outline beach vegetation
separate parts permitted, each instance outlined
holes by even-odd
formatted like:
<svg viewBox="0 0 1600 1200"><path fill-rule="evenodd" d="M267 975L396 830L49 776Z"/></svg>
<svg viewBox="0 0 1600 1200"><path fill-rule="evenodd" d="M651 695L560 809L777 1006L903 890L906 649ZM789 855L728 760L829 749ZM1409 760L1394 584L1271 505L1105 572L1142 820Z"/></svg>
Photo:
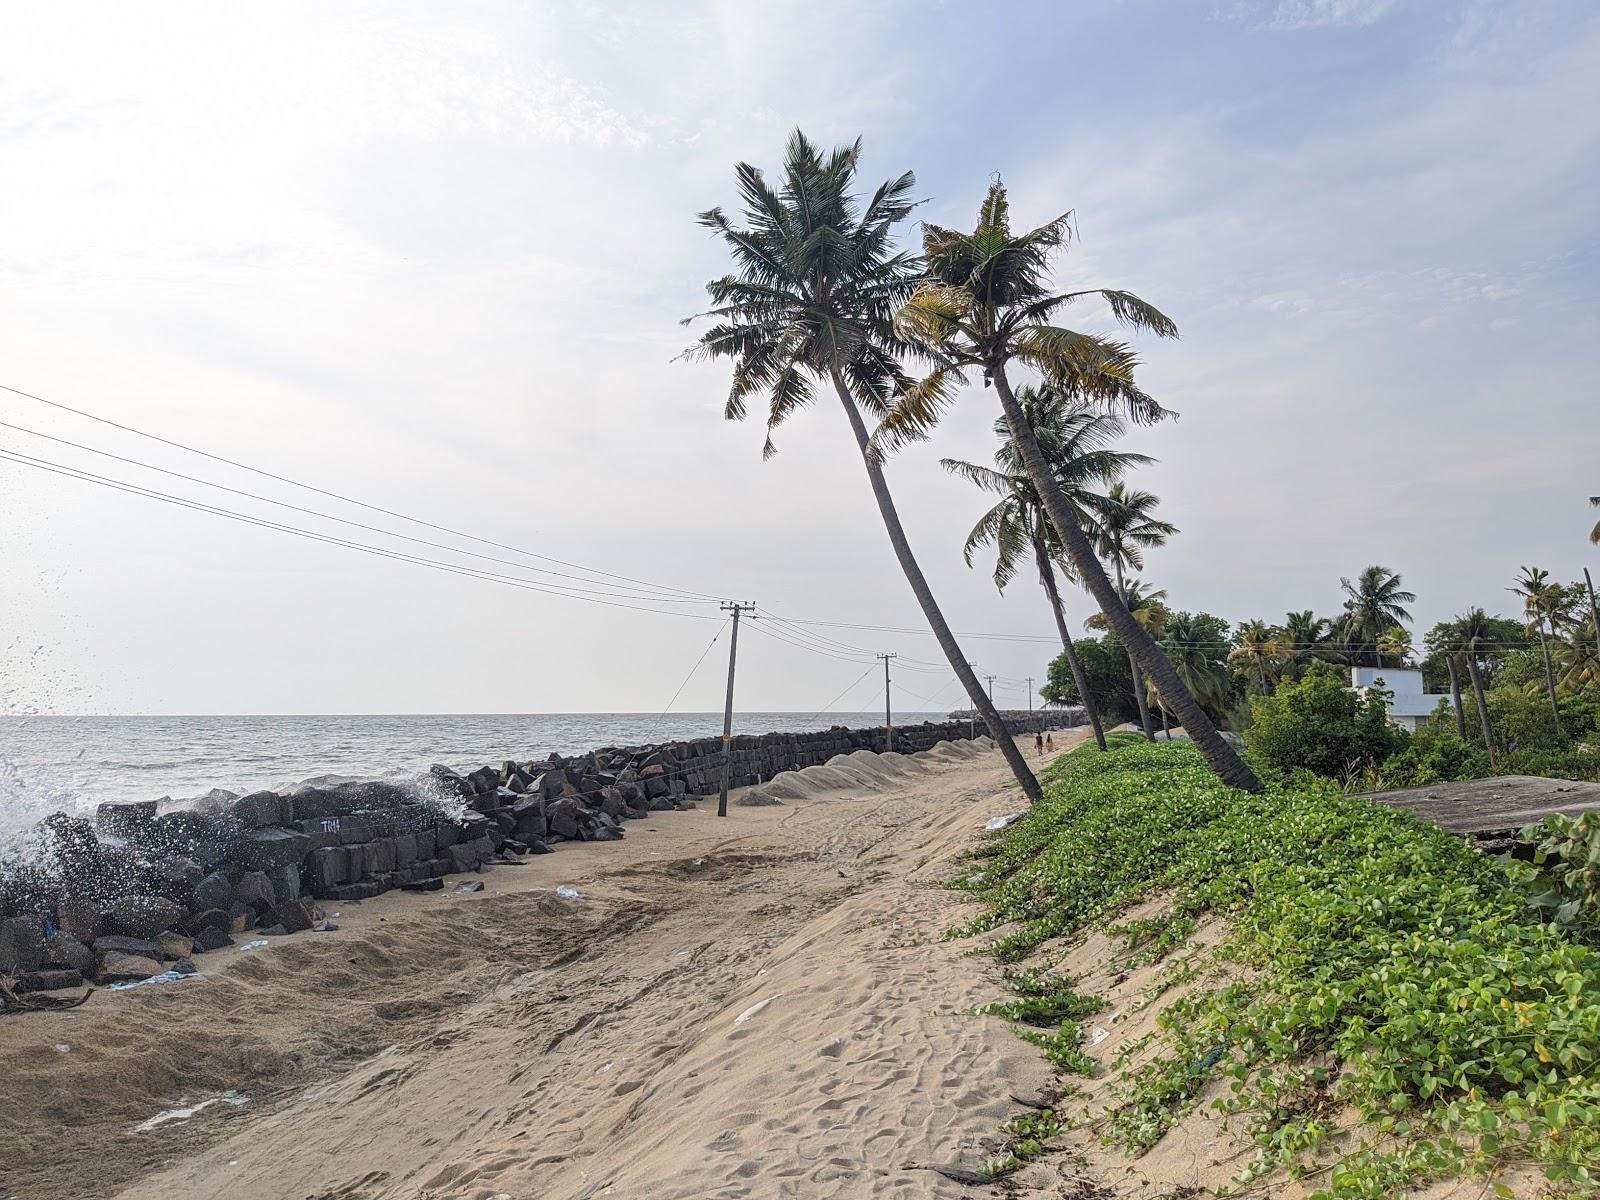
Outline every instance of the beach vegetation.
<svg viewBox="0 0 1600 1200"><path fill-rule="evenodd" d="M1472 1176L1491 1194L1498 1174L1518 1162L1538 1164L1556 1189L1589 1190L1600 1170L1600 952L1586 942L1577 919L1593 902L1596 824L1551 831L1538 865L1567 896L1549 911L1529 904L1529 882L1518 870L1398 811L1346 795L1331 781L1264 770L1268 790L1257 795L1222 786L1193 747L1180 742L1155 746L1118 740L1110 754L1066 754L1046 773L1046 800L985 842L983 866L966 884L984 906L966 932L1008 927L992 947L1004 961L1018 961L1159 891L1178 913L1223 918L1231 931L1211 954L1237 969L1196 977L1161 1010L1155 1056L1120 1065L1111 1105L1087 1119L1109 1143L1139 1154L1209 1095L1217 1112L1243 1121L1258 1149L1242 1181L1279 1170L1311 1177L1324 1200L1397 1196L1436 1178Z"/></svg>

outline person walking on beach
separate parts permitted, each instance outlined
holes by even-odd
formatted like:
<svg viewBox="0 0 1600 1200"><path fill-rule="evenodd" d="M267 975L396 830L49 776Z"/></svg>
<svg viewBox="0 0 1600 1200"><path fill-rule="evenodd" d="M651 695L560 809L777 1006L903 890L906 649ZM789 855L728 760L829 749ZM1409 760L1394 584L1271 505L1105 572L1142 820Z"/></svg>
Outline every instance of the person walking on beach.
<svg viewBox="0 0 1600 1200"><path fill-rule="evenodd" d="M1047 733L1045 737L1045 748L1046 752L1054 752L1055 749L1053 739L1053 734Z"/></svg>
<svg viewBox="0 0 1600 1200"><path fill-rule="evenodd" d="M1043 733L1036 730L1035 742L1037 754L1043 754L1045 747Z"/></svg>

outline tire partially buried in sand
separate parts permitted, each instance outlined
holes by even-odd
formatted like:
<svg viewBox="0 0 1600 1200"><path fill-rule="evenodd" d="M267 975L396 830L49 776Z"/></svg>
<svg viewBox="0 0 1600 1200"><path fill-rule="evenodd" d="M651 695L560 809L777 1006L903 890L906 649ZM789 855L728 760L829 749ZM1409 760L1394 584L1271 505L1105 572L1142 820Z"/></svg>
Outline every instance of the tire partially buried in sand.
<svg viewBox="0 0 1600 1200"><path fill-rule="evenodd" d="M815 799L828 793L851 790L871 792L883 791L898 781L926 772L939 764L969 760L994 750L994 742L987 736L968 741L939 743L928 750L909 755L894 752L879 753L864 749L836 756L825 763L779 774L766 784L755 786L733 800L734 805L753 807L780 805L786 801Z"/></svg>

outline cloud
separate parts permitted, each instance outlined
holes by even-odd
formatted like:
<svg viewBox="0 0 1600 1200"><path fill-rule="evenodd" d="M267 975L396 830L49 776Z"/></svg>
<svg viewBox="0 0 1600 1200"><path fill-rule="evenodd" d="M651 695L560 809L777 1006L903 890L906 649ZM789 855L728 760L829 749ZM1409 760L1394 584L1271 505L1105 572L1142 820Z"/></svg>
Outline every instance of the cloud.
<svg viewBox="0 0 1600 1200"><path fill-rule="evenodd" d="M1259 0L1250 0L1218 11L1221 19L1282 31L1292 31L1321 28L1345 28L1369 26L1382 19L1395 7L1397 0L1276 0L1275 4L1264 3Z"/></svg>

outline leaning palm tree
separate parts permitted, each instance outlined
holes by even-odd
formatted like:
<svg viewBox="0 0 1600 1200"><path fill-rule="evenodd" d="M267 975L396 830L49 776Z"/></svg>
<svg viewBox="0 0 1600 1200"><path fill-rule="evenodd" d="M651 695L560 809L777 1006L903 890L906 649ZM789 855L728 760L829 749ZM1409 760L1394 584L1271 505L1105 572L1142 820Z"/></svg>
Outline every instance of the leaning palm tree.
<svg viewBox="0 0 1600 1200"><path fill-rule="evenodd" d="M1383 656L1377 647L1378 639L1387 631L1412 619L1405 605L1415 601L1416 595L1403 589L1400 575L1376 564L1364 569L1354 582L1347 577L1340 580L1346 596L1341 634L1356 665L1382 667Z"/></svg>
<svg viewBox="0 0 1600 1200"><path fill-rule="evenodd" d="M743 419L749 399L763 395L767 412L766 455L774 453L773 433L782 422L813 399L816 385L831 387L843 407L893 550L943 653L1030 801L1041 797L1038 783L953 635L912 552L887 485L879 455L873 452L863 409L875 419L886 416L891 395L900 390L916 395L918 406L936 405L939 397L914 384L900 364L905 347L891 327L894 313L912 293L918 265L912 255L892 249L895 228L912 213L914 177L910 171L879 186L864 204L855 189L861 142L825 154L797 130L789 139L781 181L774 187L757 167L742 162L734 168L743 204L743 228L717 207L700 215L700 223L720 236L730 250L736 271L707 283L713 323L688 354L733 361L733 380L724 411L727 419ZM915 420L907 421L908 433L917 433Z"/></svg>
<svg viewBox="0 0 1600 1200"><path fill-rule="evenodd" d="M888 441L924 430L937 417L941 383L952 373L973 368L995 389L1014 441L1077 575L1223 782L1252 791L1261 791L1260 781L1211 723L1156 642L1133 619L1096 555L1089 535L1075 517L1067 498L1050 477L1049 463L1029 428L1007 372L1013 362L1036 369L1052 384L1150 422L1169 414L1133 382L1134 356L1125 345L1049 324L1058 311L1078 300L1097 298L1123 323L1164 336L1176 336L1176 325L1167 317L1129 292L1107 289L1054 293L1045 280L1050 256L1069 241L1070 213L1021 236L1011 234L1005 188L997 182L990 187L973 234L924 225L925 279L895 319L898 331L937 356L940 362L922 390L902 396L884 423Z"/></svg>
<svg viewBox="0 0 1600 1200"><path fill-rule="evenodd" d="M1128 488L1120 482L1113 486L1103 501L1097 505L1095 540L1097 553L1111 565L1115 574L1118 594L1127 604L1126 575L1127 571L1143 569L1143 550L1160 546L1179 531L1176 526L1152 515L1160 499L1151 492ZM1147 738L1154 741L1154 725L1142 687L1137 693L1138 706L1142 725ZM1128 650L1130 669L1136 679L1141 675L1130 647Z"/></svg>
<svg viewBox="0 0 1600 1200"><path fill-rule="evenodd" d="M1055 574L1063 558L1061 546L1001 417L994 428L1001 443L995 454L995 469L955 459L941 459L941 466L1002 497L976 524L964 544L964 558L971 567L975 550L992 545L996 550L995 583L1003 592L1024 553L1031 553L1057 625L1066 658L1098 746L1104 751L1106 743L1097 707L1070 634ZM1113 415L1096 412L1052 389L1020 388L1018 395L1033 433L1052 464L1053 477L1063 489L1081 522L1093 520L1085 511L1104 499L1094 488L1113 484L1124 469L1153 462L1148 456L1108 449L1125 431L1125 423Z"/></svg>
<svg viewBox="0 0 1600 1200"><path fill-rule="evenodd" d="M1460 640L1460 650L1465 658L1473 689L1483 737L1492 761L1496 760L1496 745L1489 717L1479 656L1492 652L1498 643L1491 618L1482 607L1477 607L1458 617L1456 625Z"/></svg>
<svg viewBox="0 0 1600 1200"><path fill-rule="evenodd" d="M1597 522L1590 532L1589 539L1592 544L1600 544L1600 522ZM1588 499L1591 506L1600 507L1600 496L1593 496Z"/></svg>
<svg viewBox="0 0 1600 1200"><path fill-rule="evenodd" d="M1561 726L1561 717L1557 694L1556 678L1547 636L1547 623L1552 636L1563 605L1564 589L1550 582L1549 573L1543 569L1524 566L1509 591L1522 598L1529 628L1538 634L1549 701L1559 730Z"/></svg>

